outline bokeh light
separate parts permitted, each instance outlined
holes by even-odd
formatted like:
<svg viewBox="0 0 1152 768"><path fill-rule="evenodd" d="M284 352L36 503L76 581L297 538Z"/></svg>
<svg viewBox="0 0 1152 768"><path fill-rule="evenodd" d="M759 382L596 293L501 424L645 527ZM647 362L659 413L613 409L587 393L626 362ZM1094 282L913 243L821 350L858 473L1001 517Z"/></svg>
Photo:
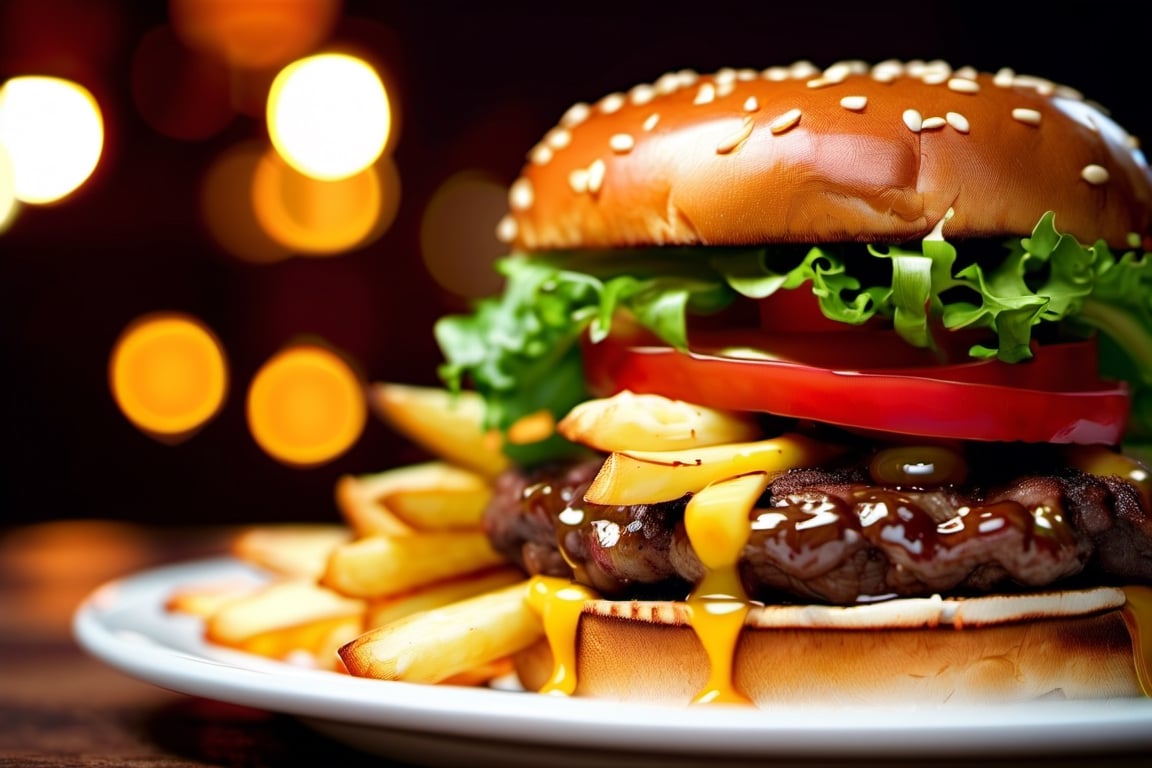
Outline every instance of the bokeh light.
<svg viewBox="0 0 1152 768"><path fill-rule="evenodd" d="M19 203L15 195L14 171L10 157L4 146L0 144L0 233L3 233L15 218L19 207Z"/></svg>
<svg viewBox="0 0 1152 768"><path fill-rule="evenodd" d="M341 455L358 440L368 418L364 381L341 355L320 344L300 343L288 347L265 362L251 382L247 400L247 418L251 435L266 453L285 464L306 467L322 464Z"/></svg>
<svg viewBox="0 0 1152 768"><path fill-rule="evenodd" d="M391 110L387 93L379 75L366 61L353 56L337 53L327 53L300 59L281 70L274 80L268 96L267 113L268 130L274 146L284 159L301 173L318 179L335 180L354 175L374 164L386 146L391 128Z"/></svg>
<svg viewBox="0 0 1152 768"><path fill-rule="evenodd" d="M109 362L109 380L113 396L123 414L142 431L166 442L184 439L216 415L223 403L228 389L228 370L223 348L216 336L199 319L179 313L159 313L138 318L125 329L115 343Z"/></svg>
<svg viewBox="0 0 1152 768"><path fill-rule="evenodd" d="M334 180L323 180L304 175L286 163L278 153L269 150L259 161L251 183L252 203L258 222L272 239L297 253L308 255L324 255L341 253L362 246L382 233L394 218L399 203L399 178L391 158L384 155L373 165L354 175Z"/></svg>
<svg viewBox="0 0 1152 768"><path fill-rule="evenodd" d="M213 160L202 181L200 200L204 223L213 239L230 255L243 261L255 263L268 263L281 260L292 255L291 250L270 237L257 219L253 204L252 186L256 170L267 150L266 144L258 140L233 144Z"/></svg>
<svg viewBox="0 0 1152 768"><path fill-rule="evenodd" d="M460 296L476 298L498 293L502 279L494 267L495 260L507 252L507 246L499 241L495 234L496 227L507 208L507 189L489 176L479 171L464 171L449 177L436 191L427 205L421 223L420 234L421 254L428 272L440 286Z"/></svg>
<svg viewBox="0 0 1152 768"><path fill-rule="evenodd" d="M312 51L327 38L336 23L341 6L340 0L169 0L169 15L175 30L190 47L217 55L234 67L253 69L279 67Z"/></svg>
<svg viewBox="0 0 1152 768"><path fill-rule="evenodd" d="M0 89L0 144L6 148L12 161L15 198L30 204L51 203L66 197L87 180L98 164L104 143L104 128L101 110L92 94L81 85L64 79L42 76L23 76L10 79Z"/></svg>
<svg viewBox="0 0 1152 768"><path fill-rule="evenodd" d="M147 32L136 46L131 65L131 86L134 103L139 113L153 129L166 136L184 140L198 140L208 138L222 131L236 115L231 103L230 70L222 59L185 46L169 25L161 25Z"/></svg>

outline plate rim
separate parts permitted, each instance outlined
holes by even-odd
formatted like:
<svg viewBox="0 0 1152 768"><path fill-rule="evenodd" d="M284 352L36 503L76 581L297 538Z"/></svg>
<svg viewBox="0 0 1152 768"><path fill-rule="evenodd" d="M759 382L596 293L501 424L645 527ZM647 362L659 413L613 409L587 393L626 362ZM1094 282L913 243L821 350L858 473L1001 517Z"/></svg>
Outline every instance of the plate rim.
<svg viewBox="0 0 1152 768"><path fill-rule="evenodd" d="M489 689L434 686L357 678L334 672L306 669L205 643L197 617L172 614L163 607L164 598L178 587L236 577L264 580L270 575L230 555L158 566L109 581L95 589L75 608L72 635L82 650L131 677L180 693L263 709L304 719L475 739L587 747L591 738L598 748L647 754L692 752L713 757L857 757L951 755L1031 755L1068 752L1097 753L1152 749L1152 699L1122 699L1072 702L1054 701L974 707L790 707L777 710L707 707L676 707L551 696Z"/></svg>

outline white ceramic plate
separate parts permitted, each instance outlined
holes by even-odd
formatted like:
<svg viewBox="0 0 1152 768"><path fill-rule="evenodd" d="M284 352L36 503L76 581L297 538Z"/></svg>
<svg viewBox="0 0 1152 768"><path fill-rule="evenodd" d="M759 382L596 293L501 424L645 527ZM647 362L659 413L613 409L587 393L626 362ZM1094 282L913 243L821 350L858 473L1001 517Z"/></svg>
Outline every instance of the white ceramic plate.
<svg viewBox="0 0 1152 768"><path fill-rule="evenodd" d="M585 766L607 759L614 765L649 766L763 764L766 759L792 759L1022 757L1043 753L1061 755L1152 750L1152 700L1141 699L1076 702L1054 701L974 708L897 708L752 710L724 708L643 706L497 690L384 682L294 667L203 643L201 623L196 618L165 612L164 601L175 588L236 578L262 578L239 560L221 558L159 568L104 585L77 609L73 628L79 644L94 656L136 678L178 692L292 715L333 738L367 751L415 763L435 765Z"/></svg>

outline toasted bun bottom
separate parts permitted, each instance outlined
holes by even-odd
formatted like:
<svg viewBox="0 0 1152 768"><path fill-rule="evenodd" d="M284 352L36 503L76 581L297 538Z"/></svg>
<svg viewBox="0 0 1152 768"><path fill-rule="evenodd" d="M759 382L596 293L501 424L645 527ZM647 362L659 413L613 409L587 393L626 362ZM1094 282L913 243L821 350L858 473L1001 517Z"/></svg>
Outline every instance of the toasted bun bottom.
<svg viewBox="0 0 1152 768"><path fill-rule="evenodd" d="M981 598L970 601L897 600L879 605L848 608L764 607L751 611L734 656L734 685L759 706L983 703L1058 698L1140 697L1141 691L1132 642L1121 611L1125 598L1119 589L1053 594L1038 602L1013 604L1014 598ZM687 705L708 683L709 661L682 603L620 603L589 601L581 618L577 639L577 695L614 700ZM515 662L524 687L536 691L550 678L553 657L546 641L521 652Z"/></svg>

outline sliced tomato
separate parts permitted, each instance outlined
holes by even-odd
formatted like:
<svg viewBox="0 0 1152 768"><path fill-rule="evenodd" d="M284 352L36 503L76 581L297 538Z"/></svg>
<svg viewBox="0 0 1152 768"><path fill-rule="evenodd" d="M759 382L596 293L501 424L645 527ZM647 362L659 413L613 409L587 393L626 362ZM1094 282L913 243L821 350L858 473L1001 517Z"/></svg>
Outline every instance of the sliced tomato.
<svg viewBox="0 0 1152 768"><path fill-rule="evenodd" d="M833 424L860 431L966 440L1117 444L1122 440L1131 402L1126 384L1102 380L1097 375L1095 343L1091 340L1038 346L1032 361L1013 364L992 360L939 364L924 358L922 351L902 352L892 336L870 336L861 330L838 334L799 334L786 338L786 358L766 359L736 348L749 346L728 339L693 337L693 352L683 353L636 336L615 336L585 347L585 364L590 388L600 396L627 389L639 393L652 393L712 407L761 412ZM833 360L852 360L862 364L835 364Z"/></svg>

